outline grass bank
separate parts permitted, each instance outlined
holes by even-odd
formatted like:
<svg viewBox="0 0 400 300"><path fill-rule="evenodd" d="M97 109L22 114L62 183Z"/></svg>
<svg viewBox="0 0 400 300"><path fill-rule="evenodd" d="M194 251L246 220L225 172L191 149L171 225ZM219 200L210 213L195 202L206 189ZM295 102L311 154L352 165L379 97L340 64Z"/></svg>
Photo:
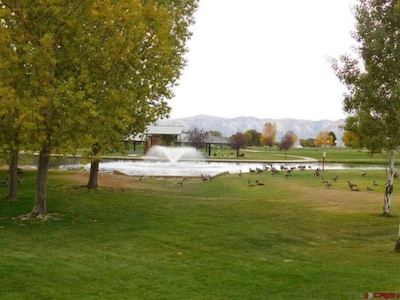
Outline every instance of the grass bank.
<svg viewBox="0 0 400 300"><path fill-rule="evenodd" d="M34 189L34 172L26 172L20 191L19 201L13 202L0 201L1 268L0 299L362 299L365 292L400 292L400 255L393 251L398 230L399 200L395 189L392 218L380 217L385 177L384 171L370 170L365 177L353 170L325 171L317 178L310 169L302 172L296 170L289 179L279 173L273 177L270 173L234 175L225 175L210 181L187 179L182 186L177 184L178 179L142 178L108 175L100 179L100 189L91 192L78 187L88 179L81 171L50 171L48 188L48 208L55 218L45 221L14 218L29 211L33 207ZM358 183L360 192L353 192L348 189L347 180ZM321 176L333 183L330 189L322 183ZM253 184L257 179L265 185L249 186L248 180ZM380 185L372 186L373 179Z"/></svg>

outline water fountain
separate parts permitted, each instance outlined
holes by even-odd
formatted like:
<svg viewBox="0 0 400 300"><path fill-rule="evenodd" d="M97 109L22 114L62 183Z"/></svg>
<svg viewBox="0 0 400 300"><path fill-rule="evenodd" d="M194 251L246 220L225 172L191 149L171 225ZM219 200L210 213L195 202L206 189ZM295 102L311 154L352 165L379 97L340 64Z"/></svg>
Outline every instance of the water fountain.
<svg viewBox="0 0 400 300"><path fill-rule="evenodd" d="M196 162L204 160L204 155L196 150L194 147L171 147L161 146L157 145L150 148L144 157L144 161L165 161L174 165L178 163L178 161L192 161Z"/></svg>
<svg viewBox="0 0 400 300"><path fill-rule="evenodd" d="M238 173L240 168L239 164L217 163L212 163L205 161L204 155L192 147L178 147L152 146L142 160L104 162L100 163L100 171L107 172L117 172L128 175L134 176L181 177L214 176L227 172ZM90 164L84 168L90 168Z"/></svg>

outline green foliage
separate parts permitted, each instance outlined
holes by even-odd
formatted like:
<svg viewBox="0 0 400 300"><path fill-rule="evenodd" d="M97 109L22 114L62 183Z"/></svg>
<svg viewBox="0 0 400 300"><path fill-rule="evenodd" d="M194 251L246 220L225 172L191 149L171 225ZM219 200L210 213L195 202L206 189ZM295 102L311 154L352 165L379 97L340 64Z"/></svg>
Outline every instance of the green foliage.
<svg viewBox="0 0 400 300"><path fill-rule="evenodd" d="M303 147L313 147L315 146L314 142L314 138L310 138L306 139L300 139L300 145Z"/></svg>
<svg viewBox="0 0 400 300"><path fill-rule="evenodd" d="M348 92L344 100L344 109L349 115L345 122L344 129L352 133L361 146L369 149L371 153L387 153L388 159L388 185L393 186L394 162L394 152L400 145L400 133L398 129L400 125L400 104L399 81L400 55L400 25L399 21L400 7L396 1L386 0L361 0L356 7L357 30L354 36L358 44L358 52L359 60L345 56L341 58L341 64L334 63L334 68L340 80L347 86ZM384 215L389 215L392 195L390 187L384 197Z"/></svg>
<svg viewBox="0 0 400 300"><path fill-rule="evenodd" d="M396 149L400 144L400 134L398 130L400 123L400 95L398 91L400 60L399 33L399 21L400 10L396 1L361 0L356 7L355 15L357 22L355 39L358 43L357 53L358 57L342 56L340 62L334 61L333 66L339 79L346 85L348 92L344 100L344 110L349 114L344 129L355 134L363 147L367 147L372 152L379 152L383 150Z"/></svg>
<svg viewBox="0 0 400 300"><path fill-rule="evenodd" d="M361 177L358 171L327 171L321 175L328 179L338 174L339 178L332 188L326 188L311 170L297 171L288 179L279 175L262 174L226 175L204 183L201 179L189 179L182 186L178 186L175 179L146 178L142 180L131 179L131 189L102 188L96 191L86 191L76 187L83 182L74 180L74 172L51 172L49 179L49 202L54 218L47 221L15 219L31 205L31 198L34 193L34 172L26 172L19 202L0 202L0 222L2 238L0 297L6 299L46 298L69 299L73 298L146 299L358 299L367 291L396 291L400 274L396 262L398 258L393 249L397 236L397 218L382 218L374 213L383 186L377 187L375 191L350 192L345 180L356 181L360 186L366 186L374 178L380 183L385 181L384 170L369 171L365 177ZM248 187L247 180L264 181L265 187ZM399 215L397 204L394 213Z"/></svg>
<svg viewBox="0 0 400 300"><path fill-rule="evenodd" d="M248 142L248 146L259 146L260 144L260 139L261 133L253 129L251 130L247 130L245 133L245 134L247 137Z"/></svg>
<svg viewBox="0 0 400 300"><path fill-rule="evenodd" d="M134 1L130 0L108 1L71 1L47 0L38 2L26 1L0 1L0 102L0 137L7 147L41 152L38 181L45 187L46 159L51 153L72 153L76 148L97 145L98 154L121 149L120 137L141 131L150 123L169 114L169 109L166 100L172 97L172 89L176 84L184 64L185 44L190 35L189 26L194 22L193 13L197 5L197 0L185 1ZM44 204L45 190L38 188L38 196Z"/></svg>

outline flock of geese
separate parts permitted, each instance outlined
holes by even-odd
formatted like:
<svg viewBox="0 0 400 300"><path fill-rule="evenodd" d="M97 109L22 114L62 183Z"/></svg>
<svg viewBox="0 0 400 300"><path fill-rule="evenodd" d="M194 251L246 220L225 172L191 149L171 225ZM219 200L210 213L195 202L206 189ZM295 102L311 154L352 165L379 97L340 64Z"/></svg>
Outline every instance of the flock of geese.
<svg viewBox="0 0 400 300"><path fill-rule="evenodd" d="M285 178L289 178L292 174L295 169L303 171L307 168L305 166L291 167L281 166L280 169L271 166L271 167L264 166L264 168L250 168L248 173L262 173L268 171L274 176L279 173L283 172ZM315 176L320 178L322 183L328 188L333 187L335 183L339 180L339 176L337 175L329 179L325 179L322 175L322 170L318 168L313 172ZM362 189L355 183L348 180L347 181L348 186L351 191L359 191ZM370 186L368 186L364 189L367 191L374 191L373 187L379 186L375 179L373 180ZM248 186L254 187L252 186L265 185L262 183L257 180L253 181L247 180ZM362 178L363 177L367 176L367 172L362 170L360 174ZM238 176L242 176L243 173L240 171ZM307 167L310 169L312 167Z"/></svg>
<svg viewBox="0 0 400 300"><path fill-rule="evenodd" d="M294 170L298 170L303 171L307 169L312 169L312 166L307 167L302 165L295 167L291 167L281 166L278 170L278 168L271 166L265 165L261 168L249 168L249 174L258 174L268 172L273 176L283 172L283 176L287 179L292 176ZM339 176L336 175L328 180L322 176L322 170L318 168L314 170L314 175L320 178L322 183L328 188L333 187L335 183L339 180ZM264 186L265 184L258 179L254 180L247 179L247 184L249 187ZM347 179L347 184L351 192L352 191L359 191L362 189L355 183ZM371 186L368 186L364 189L368 191L374 191L373 187L379 186L376 180L372 180ZM207 175L203 175L199 176L201 181L210 181L214 179L214 177ZM182 178L175 184L182 186L187 178ZM363 177L367 176L367 172L362 170L360 174L362 178ZM239 169L238 175L242 177L244 173ZM394 177L398 177L396 173Z"/></svg>

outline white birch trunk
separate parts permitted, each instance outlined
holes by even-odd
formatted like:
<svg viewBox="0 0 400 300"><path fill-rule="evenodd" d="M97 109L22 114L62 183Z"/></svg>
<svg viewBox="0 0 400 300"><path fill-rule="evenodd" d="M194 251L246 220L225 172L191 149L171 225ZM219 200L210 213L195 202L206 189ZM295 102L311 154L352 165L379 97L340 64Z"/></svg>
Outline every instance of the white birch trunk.
<svg viewBox="0 0 400 300"><path fill-rule="evenodd" d="M391 202L392 195L394 183L394 176L395 172L394 168L395 156L395 152L394 150L390 150L389 155L388 165L389 169L387 175L387 180L385 190L383 208L383 215L386 216L390 216Z"/></svg>

